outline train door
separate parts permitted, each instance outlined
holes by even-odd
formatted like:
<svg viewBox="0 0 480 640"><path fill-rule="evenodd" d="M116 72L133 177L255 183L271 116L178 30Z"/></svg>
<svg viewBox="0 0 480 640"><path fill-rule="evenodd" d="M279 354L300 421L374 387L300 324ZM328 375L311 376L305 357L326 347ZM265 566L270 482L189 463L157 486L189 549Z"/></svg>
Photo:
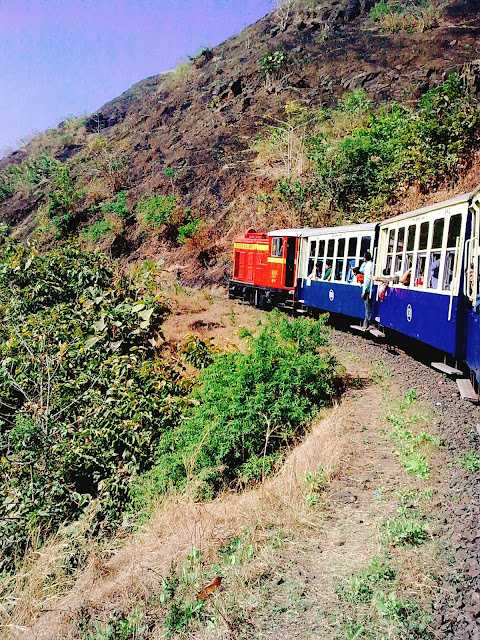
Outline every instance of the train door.
<svg viewBox="0 0 480 640"><path fill-rule="evenodd" d="M246 279L247 282L253 282L254 280L254 256L256 252L253 250L247 252Z"/></svg>
<svg viewBox="0 0 480 640"><path fill-rule="evenodd" d="M290 288L294 286L295 265L296 251L296 243L297 239L294 237L289 237L287 240L286 258L285 279L285 287Z"/></svg>
<svg viewBox="0 0 480 640"><path fill-rule="evenodd" d="M476 193L473 197L470 207L471 217L471 230L470 237L465 244L464 283L464 291L470 307L467 312L466 363L474 373L477 381L480 385L480 193Z"/></svg>

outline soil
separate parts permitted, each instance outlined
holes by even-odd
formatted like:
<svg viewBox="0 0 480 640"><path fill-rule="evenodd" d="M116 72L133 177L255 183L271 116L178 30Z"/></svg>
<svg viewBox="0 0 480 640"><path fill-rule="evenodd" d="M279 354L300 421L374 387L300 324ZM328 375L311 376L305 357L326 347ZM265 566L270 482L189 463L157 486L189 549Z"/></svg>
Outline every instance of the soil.
<svg viewBox="0 0 480 640"><path fill-rule="evenodd" d="M411 104L428 89L439 85L452 72L465 73L473 92L480 92L480 64L476 47L480 33L479 0L449 0L439 24L421 33L382 33L367 17L374 0L327 0L323 2L301 2L283 24L275 11L221 44L196 56L188 80L174 82L168 73L144 79L88 117L85 124L73 129L67 122L35 138L25 147L0 160L0 171L48 148L61 161L69 158L74 176L89 192L79 205L77 224L86 225L93 221L90 204L112 199L107 180L94 182L98 171L88 145L100 136L128 151L128 166L114 190L127 189L130 207L146 194L177 192L182 213L186 207L207 223L194 244L175 249L160 239L158 232L145 233L133 226L112 242L112 251L135 258L166 256L180 262L184 282L225 283L231 245L230 232L239 233L252 224L274 225L279 223L250 211L242 199L249 196L256 212L256 193L271 190L276 181L256 168L252 140L265 130L265 113L282 120L286 102L295 100L310 107L334 107L345 92L362 87L374 102L393 100ZM22 228L19 236L32 234L32 216L44 202L49 185L43 183L29 193L18 193L0 203L0 221ZM286 67L272 85L266 83L259 62L265 52L283 49ZM468 182L449 190L448 195L475 187L476 173ZM176 178L164 175L167 168L174 170Z"/></svg>

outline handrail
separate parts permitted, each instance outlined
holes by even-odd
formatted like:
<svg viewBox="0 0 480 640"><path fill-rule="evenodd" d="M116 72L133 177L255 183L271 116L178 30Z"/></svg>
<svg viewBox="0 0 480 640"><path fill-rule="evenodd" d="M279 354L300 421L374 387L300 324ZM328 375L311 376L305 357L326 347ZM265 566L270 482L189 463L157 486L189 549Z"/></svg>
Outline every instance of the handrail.
<svg viewBox="0 0 480 640"><path fill-rule="evenodd" d="M457 237L456 241L455 252L455 262L454 260L452 279L450 293L450 297L448 315L448 321L451 321L452 309L453 302L454 292L456 288L458 279L459 250L460 242L460 237Z"/></svg>
<svg viewBox="0 0 480 640"><path fill-rule="evenodd" d="M467 298L471 301L473 301L472 296L473 292L470 294L469 270L469 265L471 264L470 257L470 249L473 238L469 238L465 243L465 263L463 288L465 294Z"/></svg>

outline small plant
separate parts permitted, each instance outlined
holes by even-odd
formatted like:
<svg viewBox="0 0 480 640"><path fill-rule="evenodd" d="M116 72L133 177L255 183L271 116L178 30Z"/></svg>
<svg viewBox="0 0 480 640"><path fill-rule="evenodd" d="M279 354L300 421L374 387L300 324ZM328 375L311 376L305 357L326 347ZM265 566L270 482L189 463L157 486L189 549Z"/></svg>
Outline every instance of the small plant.
<svg viewBox="0 0 480 640"><path fill-rule="evenodd" d="M213 355L216 350L212 341L208 339L202 340L198 337L192 334L187 334L184 339L183 343L178 345L178 349L185 361L198 369L202 369L213 363Z"/></svg>
<svg viewBox="0 0 480 640"><path fill-rule="evenodd" d="M407 392L407 393L405 397L406 401L406 403L410 405L414 403L418 396L418 392L416 390L412 389Z"/></svg>
<svg viewBox="0 0 480 640"><path fill-rule="evenodd" d="M384 528L383 543L390 546L417 546L423 543L428 537L428 523L417 519L411 519L401 515L400 517L392 518L386 521L383 526Z"/></svg>
<svg viewBox="0 0 480 640"><path fill-rule="evenodd" d="M460 466L464 469L470 471L480 471L480 455L475 451L470 451L465 454L459 461Z"/></svg>
<svg viewBox="0 0 480 640"><path fill-rule="evenodd" d="M185 244L189 238L199 231L203 224L204 224L202 220L198 219L194 219L190 216L185 223L178 227L178 235L177 240L179 244Z"/></svg>
<svg viewBox="0 0 480 640"><path fill-rule="evenodd" d="M81 235L82 239L93 242L97 242L109 234L112 229L111 224L105 219L95 221L92 225L82 231Z"/></svg>
<svg viewBox="0 0 480 640"><path fill-rule="evenodd" d="M164 224L170 222L175 212L176 204L176 197L173 195L152 195L141 200L136 206L135 213L140 224L145 228L150 228L157 229Z"/></svg>
<svg viewBox="0 0 480 640"><path fill-rule="evenodd" d="M102 213L111 213L115 215L120 218L127 218L130 213L126 203L126 191L121 191L116 194L114 202L106 203L101 206Z"/></svg>
<svg viewBox="0 0 480 640"><path fill-rule="evenodd" d="M244 339L250 337L252 337L252 332L245 327L240 327L238 330L238 336L240 339Z"/></svg>
<svg viewBox="0 0 480 640"><path fill-rule="evenodd" d="M325 467L327 468L320 467L314 472L306 474L304 480L308 490L305 500L309 506L314 506L319 503L321 493L328 489L329 486L335 471L335 466Z"/></svg>
<svg viewBox="0 0 480 640"><path fill-rule="evenodd" d="M396 572L391 565L391 558L390 554L386 553L384 555L372 558L367 568L359 573L353 575L342 585L337 590L340 599L355 604L368 602L373 598L374 594L379 587L392 582L396 579Z"/></svg>
<svg viewBox="0 0 480 640"><path fill-rule="evenodd" d="M172 91L178 88L185 86L189 79L192 74L193 70L192 65L188 62L183 62L179 64L165 76L164 80L164 84L169 91Z"/></svg>

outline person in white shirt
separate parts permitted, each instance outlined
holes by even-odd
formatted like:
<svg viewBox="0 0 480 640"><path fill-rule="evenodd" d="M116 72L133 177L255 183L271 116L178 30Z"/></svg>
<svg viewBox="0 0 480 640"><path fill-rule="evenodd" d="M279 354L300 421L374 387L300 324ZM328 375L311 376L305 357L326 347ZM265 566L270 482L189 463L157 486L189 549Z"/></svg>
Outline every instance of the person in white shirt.
<svg viewBox="0 0 480 640"><path fill-rule="evenodd" d="M365 331L371 328L375 328L371 325L372 317L372 306L371 299L372 283L373 265L371 253L367 251L363 257L364 261L360 268L360 272L365 276L362 285L362 292L361 296L364 301L365 311L365 316L363 324L363 328Z"/></svg>

